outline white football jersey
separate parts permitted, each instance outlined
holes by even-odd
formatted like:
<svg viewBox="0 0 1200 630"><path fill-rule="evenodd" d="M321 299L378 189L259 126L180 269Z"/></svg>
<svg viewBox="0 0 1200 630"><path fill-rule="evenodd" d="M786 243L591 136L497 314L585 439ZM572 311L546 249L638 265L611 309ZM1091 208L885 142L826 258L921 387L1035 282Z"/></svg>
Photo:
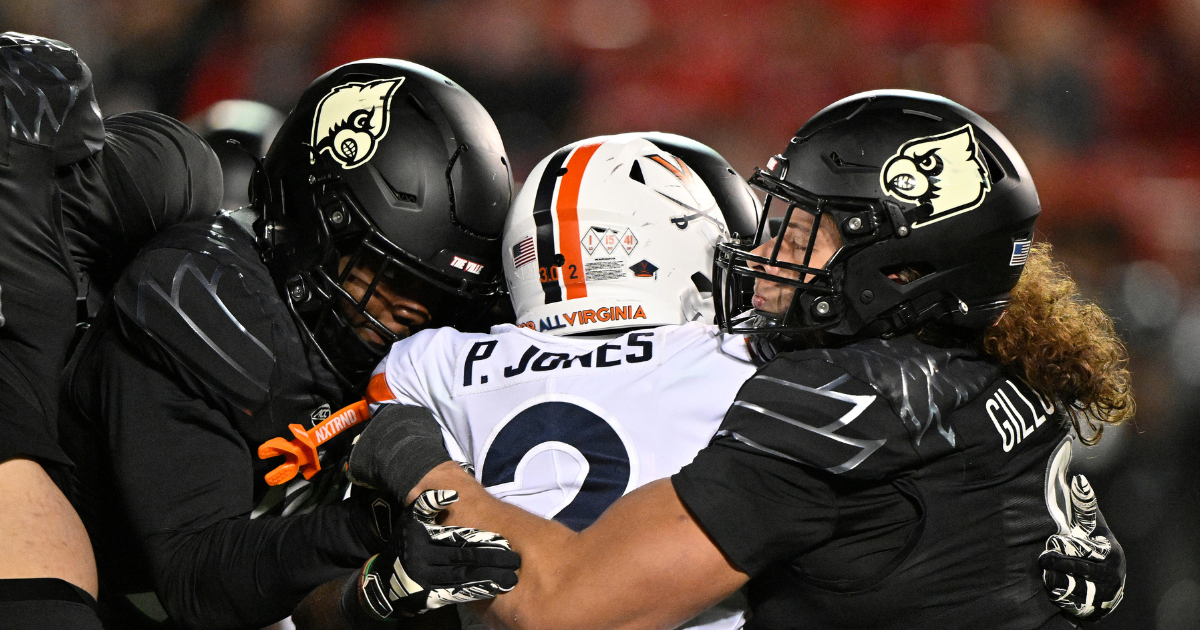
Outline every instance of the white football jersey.
<svg viewBox="0 0 1200 630"><path fill-rule="evenodd" d="M441 424L450 456L474 465L477 479L496 497L547 518L553 518L578 531L590 524L620 496L646 483L675 474L708 444L744 381L755 372L743 337L723 335L714 326L695 323L638 330L614 337L557 337L510 325L497 326L490 334L469 334L446 328L427 330L394 344L375 374L384 373L392 402L428 407ZM683 627L728 630L742 626L745 598L739 593L688 623Z"/></svg>

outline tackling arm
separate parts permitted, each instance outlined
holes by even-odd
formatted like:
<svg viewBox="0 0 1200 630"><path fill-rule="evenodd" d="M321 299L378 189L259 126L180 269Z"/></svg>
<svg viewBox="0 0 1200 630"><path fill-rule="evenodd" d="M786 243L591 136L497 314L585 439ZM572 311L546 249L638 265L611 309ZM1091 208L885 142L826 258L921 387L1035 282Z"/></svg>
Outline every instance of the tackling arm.
<svg viewBox="0 0 1200 630"><path fill-rule="evenodd" d="M523 560L518 587L479 608L490 627L516 630L585 628L672 629L734 592L750 578L731 565L683 506L668 479L660 480L642 487L617 501L591 526L578 534L556 522L544 519L491 497L482 486L451 461L432 469L408 496L411 501L424 489L456 489L461 499L448 509L448 522L504 533Z"/></svg>

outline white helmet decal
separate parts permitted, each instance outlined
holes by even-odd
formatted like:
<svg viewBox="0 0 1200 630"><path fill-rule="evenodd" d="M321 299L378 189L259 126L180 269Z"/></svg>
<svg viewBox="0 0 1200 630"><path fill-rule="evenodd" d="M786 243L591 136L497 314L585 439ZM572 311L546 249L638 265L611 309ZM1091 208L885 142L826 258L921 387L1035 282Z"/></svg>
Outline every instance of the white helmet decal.
<svg viewBox="0 0 1200 630"><path fill-rule="evenodd" d="M318 103L313 122L311 144L315 153L326 152L346 169L358 167L371 159L379 142L387 134L390 115L390 104L395 91L404 82L404 77L389 79L382 79L365 83L349 83L337 86Z"/></svg>
<svg viewBox="0 0 1200 630"><path fill-rule="evenodd" d="M978 207L991 189L990 177L985 163L980 159L979 150L971 125L967 124L950 132L932 136L916 138L904 143L881 169L880 184L886 194L908 203L929 204L933 210L928 221L912 224L914 229Z"/></svg>

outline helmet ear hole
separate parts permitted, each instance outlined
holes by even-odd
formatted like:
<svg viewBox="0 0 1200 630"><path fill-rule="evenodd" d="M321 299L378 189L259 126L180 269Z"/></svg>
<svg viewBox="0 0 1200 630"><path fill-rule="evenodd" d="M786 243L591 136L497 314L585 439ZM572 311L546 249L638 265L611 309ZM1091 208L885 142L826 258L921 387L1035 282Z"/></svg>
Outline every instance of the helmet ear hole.
<svg viewBox="0 0 1200 630"><path fill-rule="evenodd" d="M887 277L895 283L899 285L906 285L935 272L936 270L932 265L927 262L921 261L916 262L910 262L892 265L880 268L880 273Z"/></svg>

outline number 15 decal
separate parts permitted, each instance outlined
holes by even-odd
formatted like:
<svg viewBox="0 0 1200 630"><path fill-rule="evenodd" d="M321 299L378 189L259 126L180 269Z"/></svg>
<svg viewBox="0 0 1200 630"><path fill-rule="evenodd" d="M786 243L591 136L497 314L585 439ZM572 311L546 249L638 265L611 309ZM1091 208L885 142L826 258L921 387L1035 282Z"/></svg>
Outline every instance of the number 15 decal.
<svg viewBox="0 0 1200 630"><path fill-rule="evenodd" d="M577 532L586 528L610 505L637 485L638 465L636 454L623 427L604 410L588 400L574 396L550 394L533 398L495 427L485 444L478 468L481 483L492 492L537 501L533 495L566 492L564 500L547 510L535 510L566 525ZM556 464L550 467L540 466L532 479L527 473L530 462L549 451L551 457L568 457L579 467L579 473L572 478L563 479L563 467Z"/></svg>

